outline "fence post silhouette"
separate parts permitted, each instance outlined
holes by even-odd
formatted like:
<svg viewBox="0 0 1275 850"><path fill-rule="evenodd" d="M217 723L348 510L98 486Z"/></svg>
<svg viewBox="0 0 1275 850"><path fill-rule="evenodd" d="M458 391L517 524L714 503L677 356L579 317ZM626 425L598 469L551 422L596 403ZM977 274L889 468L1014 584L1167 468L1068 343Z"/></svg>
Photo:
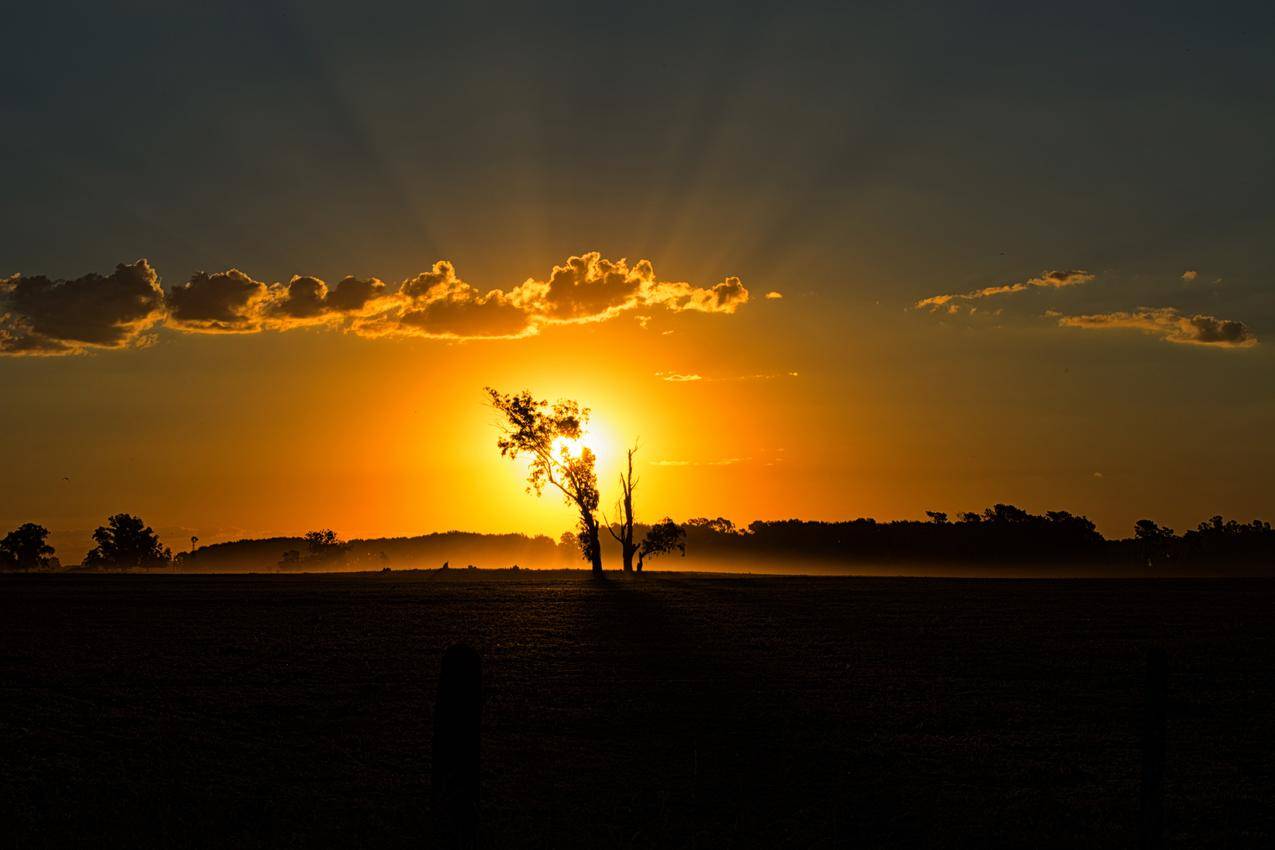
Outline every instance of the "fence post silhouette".
<svg viewBox="0 0 1275 850"><path fill-rule="evenodd" d="M1146 654L1145 686L1142 725L1142 775L1140 821L1140 847L1144 850L1160 850L1163 846L1164 796L1164 773L1166 734L1167 664L1166 650L1151 647Z"/></svg>
<svg viewBox="0 0 1275 850"><path fill-rule="evenodd" d="M478 842L481 688L481 664L478 652L465 644L455 644L447 649L442 660L434 719L432 763L432 812L436 847L474 850Z"/></svg>

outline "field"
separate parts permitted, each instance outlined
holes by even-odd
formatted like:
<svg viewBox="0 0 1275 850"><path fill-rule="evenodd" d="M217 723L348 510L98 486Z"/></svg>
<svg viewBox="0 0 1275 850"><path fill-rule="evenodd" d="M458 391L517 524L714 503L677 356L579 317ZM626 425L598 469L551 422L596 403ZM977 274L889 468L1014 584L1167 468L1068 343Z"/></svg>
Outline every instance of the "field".
<svg viewBox="0 0 1275 850"><path fill-rule="evenodd" d="M62 575L0 577L0 795L9 846L429 846L431 713L442 651L452 642L467 641L481 651L484 668L482 844L487 847L1128 847L1136 843L1143 661L1148 645L1168 650L1167 826L1171 847L1272 847L1275 836L1275 580L962 580L713 576L665 573L595 582L581 572L447 572L389 574L216 576Z"/></svg>

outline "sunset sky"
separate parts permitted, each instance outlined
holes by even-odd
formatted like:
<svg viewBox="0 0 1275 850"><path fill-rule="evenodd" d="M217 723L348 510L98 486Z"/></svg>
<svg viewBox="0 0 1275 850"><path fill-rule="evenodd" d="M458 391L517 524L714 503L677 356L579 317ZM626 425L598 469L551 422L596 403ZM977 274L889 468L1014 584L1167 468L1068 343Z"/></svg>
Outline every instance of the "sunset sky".
<svg viewBox="0 0 1275 850"><path fill-rule="evenodd" d="M912 518L1003 503L1088 514L1106 534L1125 536L1143 515L1183 530L1212 514L1275 519L1275 7L1082 4L890 4L890 12L841 4L334 4L268 2L235 4L26 4L7 13L0 141L0 532L28 520L50 527L64 559L77 559L107 513L138 512L173 546L332 527L347 538L450 530L562 532L575 520L557 498L523 493L520 467L501 458L483 386L577 399L593 408L606 506L623 446L639 439L639 518Z"/></svg>

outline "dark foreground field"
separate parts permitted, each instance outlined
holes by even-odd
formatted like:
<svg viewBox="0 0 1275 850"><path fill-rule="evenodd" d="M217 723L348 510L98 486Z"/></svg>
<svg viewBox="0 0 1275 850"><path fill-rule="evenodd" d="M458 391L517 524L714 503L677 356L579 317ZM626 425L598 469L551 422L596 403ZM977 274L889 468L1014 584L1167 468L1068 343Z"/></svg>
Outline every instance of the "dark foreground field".
<svg viewBox="0 0 1275 850"><path fill-rule="evenodd" d="M482 843L487 847L992 846L1122 847L1136 844L1143 650L1151 644L1167 648L1170 668L1167 786L1169 844L1181 847L1270 847L1275 835L1275 582L1259 580L1144 581L984 581L659 575L594 583L582 574L525 572L329 576L41 576L0 578L0 792L6 846L273 846L428 845L431 714L441 653L454 640L479 647L484 664Z"/></svg>

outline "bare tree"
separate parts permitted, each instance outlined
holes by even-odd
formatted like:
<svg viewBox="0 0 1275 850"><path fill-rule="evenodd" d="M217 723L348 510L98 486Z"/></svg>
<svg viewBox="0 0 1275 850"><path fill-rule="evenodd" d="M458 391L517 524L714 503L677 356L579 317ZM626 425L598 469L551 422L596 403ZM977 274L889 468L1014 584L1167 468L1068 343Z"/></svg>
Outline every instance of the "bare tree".
<svg viewBox="0 0 1275 850"><path fill-rule="evenodd" d="M616 506L616 513L620 520L618 534L609 521L606 525L608 532L621 546L623 568L625 572L633 572L633 557L638 551L639 546L634 539L634 519L633 494L638 482L633 471L633 457L637 450L636 446L627 450L627 471L621 472L619 479L621 494Z"/></svg>
<svg viewBox="0 0 1275 850"><path fill-rule="evenodd" d="M541 496L546 483L561 492L566 502L574 506L579 514L579 531L577 535L582 557L590 562L594 575L601 575L602 569L598 516L599 498L594 453L586 445L573 452L566 441L579 441L589 417L589 410L570 400L562 400L553 404L535 399L529 391L506 395L487 386L493 407L505 417L497 443L503 457L515 459L522 455L528 455L531 461L527 490Z"/></svg>

